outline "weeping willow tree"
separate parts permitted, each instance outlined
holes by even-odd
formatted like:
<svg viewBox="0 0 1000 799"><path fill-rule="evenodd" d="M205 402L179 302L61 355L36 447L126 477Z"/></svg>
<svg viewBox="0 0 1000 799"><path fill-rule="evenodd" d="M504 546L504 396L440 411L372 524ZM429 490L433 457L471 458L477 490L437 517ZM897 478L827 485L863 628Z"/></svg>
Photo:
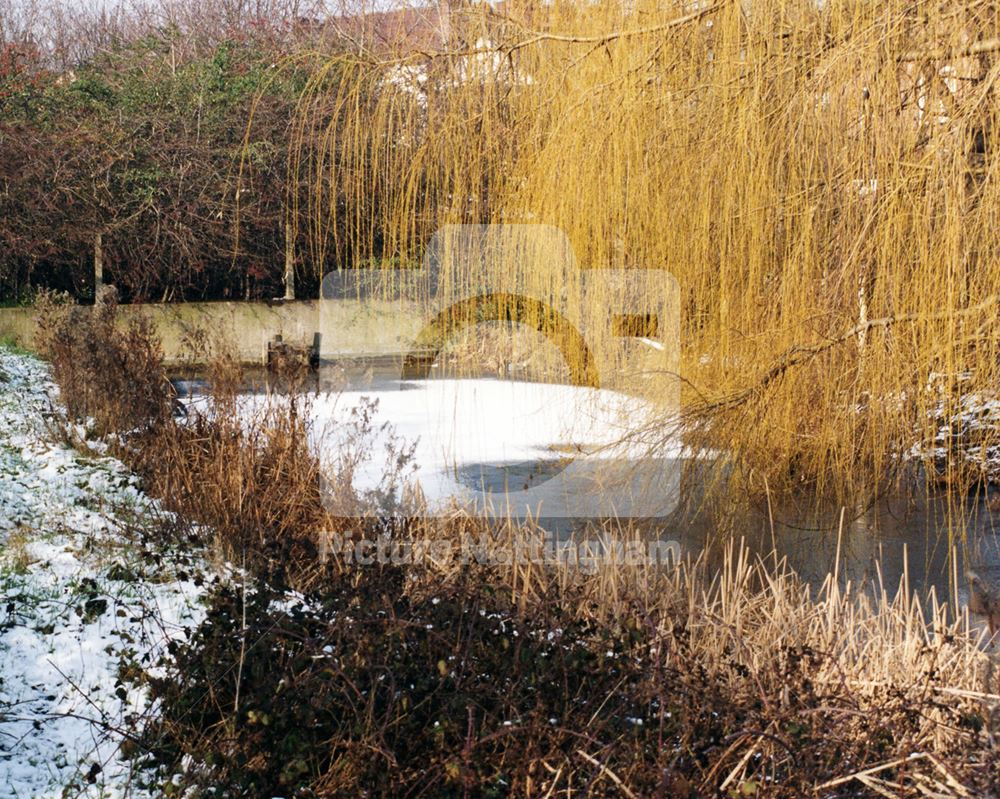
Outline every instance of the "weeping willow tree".
<svg viewBox="0 0 1000 799"><path fill-rule="evenodd" d="M433 232L448 224L548 224L566 232L582 271L610 266L670 273L681 288L683 406L688 435L727 453L766 478L772 490L808 482L825 491L868 488L893 471L914 443L929 441L965 398L997 386L996 292L1000 291L1000 188L995 150L999 93L1000 11L995 4L884 0L529 3L512 0L501 7L462 5L427 12L439 35L433 46L409 36L356 39L351 52L328 61L343 77L331 94L320 72L302 99L289 170L311 189L294 197L289 218L307 220L310 263L320 271L336 263L417 263ZM943 466L955 482L969 478L969 457ZM537 280L533 271L502 262L506 280ZM978 443L985 459L993 443L987 435ZM587 301L606 305L610 299L594 293Z"/></svg>

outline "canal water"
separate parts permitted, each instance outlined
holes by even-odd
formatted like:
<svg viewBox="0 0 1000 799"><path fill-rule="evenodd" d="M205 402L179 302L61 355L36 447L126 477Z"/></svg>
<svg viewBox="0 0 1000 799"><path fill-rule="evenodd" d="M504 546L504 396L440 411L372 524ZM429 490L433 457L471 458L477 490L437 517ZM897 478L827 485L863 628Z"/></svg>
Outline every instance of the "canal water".
<svg viewBox="0 0 1000 799"><path fill-rule="evenodd" d="M420 488L430 508L444 511L458 503L500 515L533 516L557 537L588 536L624 517L635 518L645 537L670 542L681 554L718 556L729 541L741 541L761 558L782 560L815 588L834 570L842 583L892 593L901 585L926 597L932 590L940 601L965 602L965 571L971 568L1000 583L1000 511L990 511L990 496L968 497L956 507L955 497L929 494L923 482L916 480L887 497L850 506L822 504L808 494L779 503L762 498L733 497L731 502L705 501L704 475L714 473L705 457L696 458L679 446L663 446L652 459L645 448L620 442L637 423L654 419L655 411L633 398L610 391L484 378L407 381L395 368L370 366L342 370L336 381L313 387L311 440L322 460L336 459L346 446L368 454L355 468L355 486L361 490L378 488L390 463L407 454L402 473ZM248 413L268 396L265 375L252 374L244 396ZM203 401L204 383L196 378L175 380L179 393L196 409Z"/></svg>

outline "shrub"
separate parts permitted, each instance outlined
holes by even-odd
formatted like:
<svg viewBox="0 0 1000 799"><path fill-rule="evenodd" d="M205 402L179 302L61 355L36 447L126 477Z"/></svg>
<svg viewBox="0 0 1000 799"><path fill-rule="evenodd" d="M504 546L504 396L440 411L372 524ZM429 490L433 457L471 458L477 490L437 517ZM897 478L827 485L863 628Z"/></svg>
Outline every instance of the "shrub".
<svg viewBox="0 0 1000 799"><path fill-rule="evenodd" d="M104 287L92 309L72 304L67 297L49 293L40 294L38 301L38 344L40 351L50 362L54 378L60 387L62 399L69 413L78 419L93 419L98 434L119 433L132 434L160 426L169 418L172 407L170 385L164 369L162 352L149 319L138 314L125 324L119 324L117 297L113 287Z"/></svg>
<svg viewBox="0 0 1000 799"><path fill-rule="evenodd" d="M167 30L120 41L62 75L46 70L39 59L28 63L16 51L0 49L0 178L5 186L0 217L0 295L24 294L28 286L49 287L91 301L94 237L102 234L105 276L120 288L122 301L178 299L269 298L283 294L285 224L297 199L285 172L292 127L290 123L302 84L312 75L306 40L279 41L251 30L194 50L182 46L179 32ZM301 292L315 291L319 281L306 269L297 280Z"/></svg>
<svg viewBox="0 0 1000 799"><path fill-rule="evenodd" d="M126 323L121 320L113 289L105 288L93 309L73 304L65 297L46 293L39 302L38 325L40 350L49 361L69 415L78 421L92 420L95 434L113 433L114 452L143 477L147 491L161 498L165 507L209 527L223 556L283 573L289 563L316 564L316 532L322 527L335 530L344 526L328 519L320 492L320 465L308 446L309 398L299 390L301 375L290 374L284 382L289 394L270 397L256 413L245 410L236 399L243 380L241 368L225 356L214 358L210 370L211 410L178 419L173 413L179 404L164 367L159 344L148 318L135 315Z"/></svg>
<svg viewBox="0 0 1000 799"><path fill-rule="evenodd" d="M723 573L738 580L725 589L699 569L662 585L675 607L667 614L639 606L613 623L600 623L584 611L588 597L573 590L518 609L499 574L468 567L449 580L439 574L416 588L414 572L392 565L336 574L303 596L289 595L259 580L218 590L205 622L149 683L162 713L144 729L143 758L175 792L200 787L218 796L497 796L550 795L771 797L808 795L828 781L823 796L877 795L851 774L889 763L878 777L905 786L963 784L972 796L988 788L998 761L986 738L989 716L974 703L936 690L951 658L969 656L968 640L944 634L909 655L896 647L901 604L876 610L821 650L819 618L849 613L857 600L830 596L814 605L807 601L787 624L757 614L803 592L794 577L772 575L770 586L750 588L765 571L730 560ZM839 648L878 617L886 626L869 643L890 649L890 679L878 690L862 686L880 670L849 662ZM744 618L745 636L737 636L716 613L720 599ZM930 759L906 760L915 752L930 752ZM812 633L796 622L814 619Z"/></svg>

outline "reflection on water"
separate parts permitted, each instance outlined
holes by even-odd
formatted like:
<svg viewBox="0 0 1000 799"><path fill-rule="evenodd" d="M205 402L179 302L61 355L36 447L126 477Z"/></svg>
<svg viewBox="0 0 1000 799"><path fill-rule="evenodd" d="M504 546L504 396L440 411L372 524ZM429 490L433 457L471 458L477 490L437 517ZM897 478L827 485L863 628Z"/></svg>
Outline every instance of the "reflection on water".
<svg viewBox="0 0 1000 799"><path fill-rule="evenodd" d="M710 563L720 563L728 543L743 541L751 553L767 561L782 560L816 590L836 570L840 584L873 592L895 593L906 574L908 590L926 598L932 591L939 601L962 605L967 601L964 571L971 568L1000 584L1000 514L991 514L983 502L974 502L962 512L964 521L957 520L953 507L949 532L949 509L947 499L897 495L862 509L775 507L770 511L741 502L722 510L706 507L693 511L686 505L666 519L628 520L650 540L677 542L682 556L707 556ZM610 527L607 523L592 518L541 518L538 523L561 538L580 537L592 538ZM622 520L614 520L612 528L622 524Z"/></svg>
<svg viewBox="0 0 1000 799"><path fill-rule="evenodd" d="M564 463L560 460L527 460L525 461L494 463L469 463L463 464L455 470L456 478L459 483L474 490L498 495L513 491L526 491L555 477L564 469Z"/></svg>
<svg viewBox="0 0 1000 799"><path fill-rule="evenodd" d="M907 573L910 590L926 596L932 588L939 600L953 600L957 577L959 599L964 600L965 570L971 567L1000 580L1000 517L990 513L984 501L969 500L964 509L957 508L944 496L930 497L916 487L861 507L818 507L814 497L801 497L799 503L772 506L741 503L743 507L722 512L706 507L699 511L678 513L658 534L676 537L686 551L717 549L720 541L743 538L751 551L765 557L774 552L811 585L817 586L836 568L841 582L878 590L883 587L892 594Z"/></svg>

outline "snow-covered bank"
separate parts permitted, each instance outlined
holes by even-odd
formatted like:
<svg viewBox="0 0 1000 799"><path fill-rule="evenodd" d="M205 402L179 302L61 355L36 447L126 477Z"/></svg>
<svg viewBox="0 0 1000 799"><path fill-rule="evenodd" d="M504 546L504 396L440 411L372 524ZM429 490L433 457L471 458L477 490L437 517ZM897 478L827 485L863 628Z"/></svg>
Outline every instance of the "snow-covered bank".
<svg viewBox="0 0 1000 799"><path fill-rule="evenodd" d="M932 443L924 446L915 445L909 455L918 459L930 459L940 474L946 474L949 467L964 468L981 475L987 481L994 484L1000 483L1000 399L996 396L968 393L962 395L952 407L941 401L929 414L939 427Z"/></svg>
<svg viewBox="0 0 1000 799"><path fill-rule="evenodd" d="M150 563L160 554L142 550L141 537L163 514L137 489L136 480L118 460L83 456L58 441L53 410L55 390L42 363L0 348L0 797L141 797L128 763L119 758L119 747L128 737L129 720L146 709L144 691L120 679L120 671L151 667L168 640L194 627L202 616L200 579L181 555Z"/></svg>

